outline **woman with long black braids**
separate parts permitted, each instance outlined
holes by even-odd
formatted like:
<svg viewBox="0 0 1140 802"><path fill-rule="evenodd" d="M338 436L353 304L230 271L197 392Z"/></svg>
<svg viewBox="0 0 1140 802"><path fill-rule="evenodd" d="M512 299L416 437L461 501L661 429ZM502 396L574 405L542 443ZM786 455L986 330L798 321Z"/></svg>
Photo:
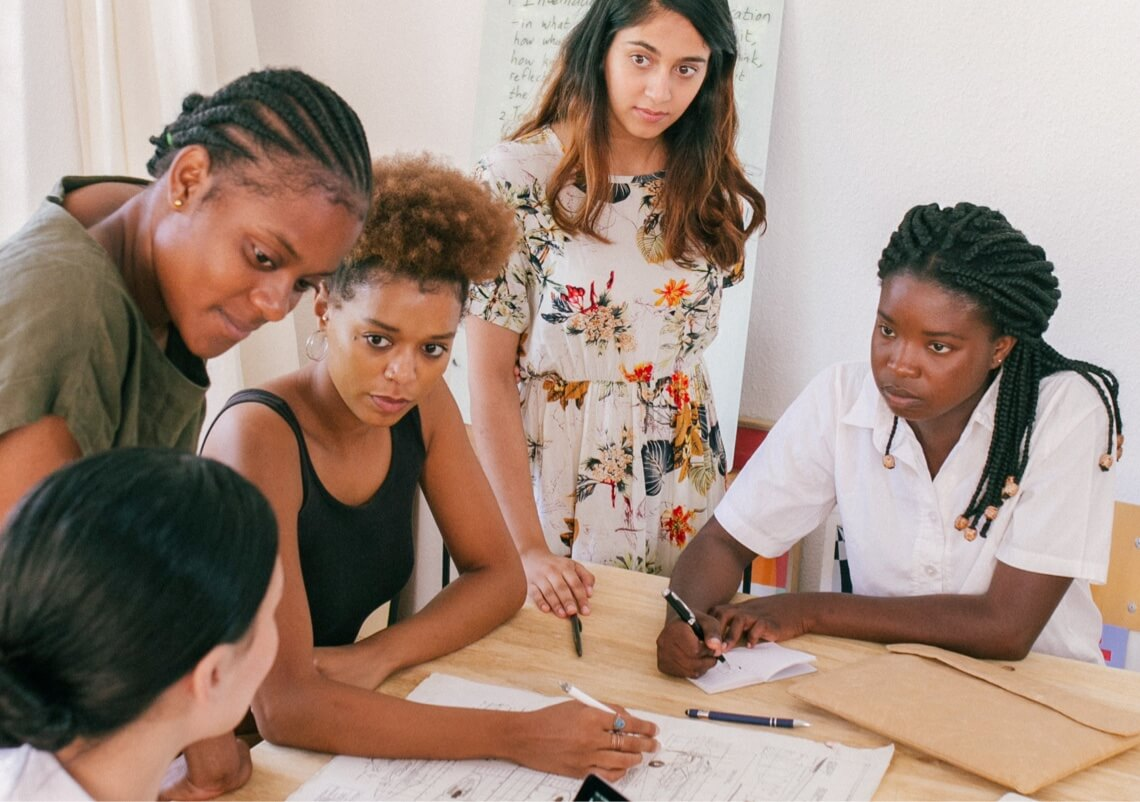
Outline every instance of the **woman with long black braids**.
<svg viewBox="0 0 1140 802"><path fill-rule="evenodd" d="M658 638L658 664L665 673L697 676L737 642L777 641L812 632L884 642L922 642L985 658L1019 659L1031 650L1102 663L1098 645L1102 622L1088 587L1107 578L1115 483L1114 463L1122 457L1123 439L1116 378L1102 367L1062 356L1042 339L1061 295L1051 262L997 211L962 202L954 207L918 206L909 211L879 260L881 291L869 362L837 365L823 372L788 409L716 511L714 518L681 557L672 586L698 610L709 637L704 645L673 617ZM839 509L853 593L796 593L726 606L744 566L756 553L775 557L823 521L834 507Z"/></svg>

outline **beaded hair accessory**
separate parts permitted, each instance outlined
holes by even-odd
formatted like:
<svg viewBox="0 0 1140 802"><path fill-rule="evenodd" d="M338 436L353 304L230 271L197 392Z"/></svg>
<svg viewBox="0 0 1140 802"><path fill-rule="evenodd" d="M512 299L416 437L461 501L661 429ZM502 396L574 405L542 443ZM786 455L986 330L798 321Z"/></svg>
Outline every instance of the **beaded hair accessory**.
<svg viewBox="0 0 1140 802"><path fill-rule="evenodd" d="M955 521L954 527L963 533L964 540L972 542L980 535L976 525L978 516L972 521L964 515L960 515ZM894 437L897 431L899 420L895 415L882 460L883 467L892 471L896 464L895 457L890 453ZM1003 501L1012 497L1019 491L1019 485L1015 476L1011 475L1006 477L1001 493ZM989 505L984 510L982 516L986 522L981 531L983 538L988 524L996 519L999 511L997 506ZM1099 467L1105 471L1110 469L1114 461L1111 453L1100 456ZM1121 460L1125 436L1117 434L1115 442L1116 446L1116 461Z"/></svg>
<svg viewBox="0 0 1140 802"><path fill-rule="evenodd" d="M890 452L894 437L898 428L899 416L894 416L892 427L888 439L882 461L883 466L889 470L893 470L896 464L895 457Z"/></svg>

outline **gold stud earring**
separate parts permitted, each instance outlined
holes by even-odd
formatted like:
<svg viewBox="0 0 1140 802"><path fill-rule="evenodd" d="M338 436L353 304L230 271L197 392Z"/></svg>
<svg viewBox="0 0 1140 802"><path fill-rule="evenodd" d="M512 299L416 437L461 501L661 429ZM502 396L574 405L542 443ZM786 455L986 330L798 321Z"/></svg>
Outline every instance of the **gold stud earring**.
<svg viewBox="0 0 1140 802"><path fill-rule="evenodd" d="M173 199L173 206L176 208L180 208L184 205L184 201L180 198Z"/></svg>

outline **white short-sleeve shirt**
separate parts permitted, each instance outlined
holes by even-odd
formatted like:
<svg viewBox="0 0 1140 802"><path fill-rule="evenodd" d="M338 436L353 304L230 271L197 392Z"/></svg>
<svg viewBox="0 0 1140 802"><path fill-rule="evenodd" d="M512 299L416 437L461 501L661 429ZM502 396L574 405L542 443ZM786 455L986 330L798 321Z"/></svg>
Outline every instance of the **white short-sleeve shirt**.
<svg viewBox="0 0 1140 802"><path fill-rule="evenodd" d="M1098 463L1107 439L1106 411L1094 389L1077 374L1065 371L1042 380L1028 463L1016 495L1005 502L985 537L968 542L953 524L964 511L981 475L993 429L998 382L994 382L978 403L960 439L932 480L922 449L908 423L901 419L892 446L896 467L888 471L881 462L894 417L878 392L867 362L838 364L819 374L786 411L715 511L716 518L733 537L757 554L776 557L817 526L838 506L854 593L876 596L906 596L945 593L980 594L986 592L997 561L1030 572L1070 577L1074 580L1033 647L1035 651L1100 663L1101 617L1091 598L1089 583L1102 583L1107 579L1116 471L1102 472Z"/></svg>
<svg viewBox="0 0 1140 802"><path fill-rule="evenodd" d="M27 744L18 748L0 749L0 800L91 800L91 796L73 779L51 752L36 750Z"/></svg>

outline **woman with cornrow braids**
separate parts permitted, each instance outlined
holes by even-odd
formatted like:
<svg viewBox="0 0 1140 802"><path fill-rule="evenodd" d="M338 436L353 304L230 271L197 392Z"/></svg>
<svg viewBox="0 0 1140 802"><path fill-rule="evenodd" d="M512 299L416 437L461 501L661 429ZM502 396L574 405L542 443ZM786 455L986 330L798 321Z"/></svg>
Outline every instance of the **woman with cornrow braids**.
<svg viewBox="0 0 1140 802"><path fill-rule="evenodd" d="M371 160L364 130L352 109L331 88L296 70L270 69L246 74L210 95L187 95L180 115L151 140L156 149L147 166L153 181L106 177L64 178L23 228L0 246L0 515L4 516L26 490L55 469L81 457L124 446L164 446L190 451L197 446L208 382L204 361L229 349L267 321L281 320L305 292L333 273L361 231L371 196ZM170 791L182 797L206 798L241 785L250 772L248 752L230 734L221 749L191 766L200 782L178 781Z"/></svg>
<svg viewBox="0 0 1140 802"><path fill-rule="evenodd" d="M273 69L246 74L209 96L187 95L180 115L151 140L156 150L146 166L154 181L99 177L63 178L26 225L0 247L0 516L38 479L73 459L115 447L145 445L194 449L202 422L207 377L203 360L222 354L265 322L283 318L306 290L333 272L361 230L371 191L370 157L365 134L354 111L330 88L299 71Z"/></svg>
<svg viewBox="0 0 1140 802"><path fill-rule="evenodd" d="M672 587L695 608L709 637L700 644L686 625L671 617L658 638L658 667L673 675L700 676L725 652L742 642L779 641L810 632L878 641L926 643L982 658L1021 659L1031 650L1098 663L1101 618L1088 589L1107 575L1115 484L1114 463L1122 457L1123 437L1116 378L1106 369L1062 356L1042 339L1061 295L1051 262L997 211L963 202L953 207L917 206L908 212L879 260L880 296L868 363L841 364L824 371L790 406L679 562ZM851 593L795 593L727 605L744 566L757 554L778 556L838 508L851 581Z"/></svg>

